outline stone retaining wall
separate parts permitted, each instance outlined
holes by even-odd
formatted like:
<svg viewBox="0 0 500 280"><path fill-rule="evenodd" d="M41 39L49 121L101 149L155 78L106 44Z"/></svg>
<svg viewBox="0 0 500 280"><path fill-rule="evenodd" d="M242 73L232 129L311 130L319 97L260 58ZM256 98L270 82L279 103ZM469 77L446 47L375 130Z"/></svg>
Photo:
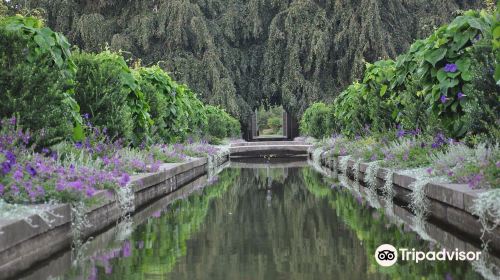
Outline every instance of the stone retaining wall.
<svg viewBox="0 0 500 280"><path fill-rule="evenodd" d="M428 208L429 212L429 216L469 237L479 240L482 235L482 226L479 221L477 216L472 214L472 208L474 201L484 190L472 190L467 185L461 184L428 183L424 188L424 192L429 203ZM412 177L396 171L393 175L393 182L392 186L395 194L394 198L405 203L410 203L411 199L410 195L413 191L413 182L417 180ZM338 167L341 157L332 157L328 155L328 151L321 154L321 166L332 172L334 166ZM491 234L485 234L486 240L490 240L489 246L496 251L500 251L500 228L496 227ZM386 175L389 170L385 168L379 168L376 175L377 183L377 189L381 194L381 189L385 182ZM358 179L361 187L365 186L365 173L369 165L366 163L360 163ZM353 159L348 160L347 176L352 179L354 178L354 165L357 163ZM312 158L313 154L309 151L309 157Z"/></svg>
<svg viewBox="0 0 500 280"><path fill-rule="evenodd" d="M43 205L37 206L40 212L22 219L11 220L7 219L0 219L0 279L5 279L29 268L35 263L43 260L55 253L71 245L73 238L71 231L71 208L67 203L58 205ZM131 179L131 183L134 193L134 208L138 209L159 198L174 192L188 183L207 173L208 163L207 158L199 158L183 163L170 163L162 164L159 172L134 175ZM91 225L83 230L83 238L91 236L104 230L118 221L123 215L114 193L109 191L99 191L96 195L98 203L87 209L85 216ZM217 164L222 164L229 159L227 155ZM46 222L49 217L50 223Z"/></svg>

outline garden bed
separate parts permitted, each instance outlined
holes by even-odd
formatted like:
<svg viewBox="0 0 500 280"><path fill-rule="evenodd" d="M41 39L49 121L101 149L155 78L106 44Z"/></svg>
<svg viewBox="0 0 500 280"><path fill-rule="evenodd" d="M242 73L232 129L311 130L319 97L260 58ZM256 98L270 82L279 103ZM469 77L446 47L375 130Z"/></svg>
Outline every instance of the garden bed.
<svg viewBox="0 0 500 280"><path fill-rule="evenodd" d="M75 228L70 205L66 204L57 205L23 206L26 210L26 216L15 219L0 219L0 278L10 277L30 267L35 263L71 245L73 241ZM99 191L96 195L98 202L84 212L83 218L88 226L84 226L79 234L82 239L103 231L125 215L161 197L174 192L199 177L210 172L209 168L216 167L228 160L228 156L224 156L215 162L211 162L205 158L193 159L183 163L172 163L162 164L158 172L132 176L131 184L133 203L128 208L124 208L118 194L108 191Z"/></svg>
<svg viewBox="0 0 500 280"><path fill-rule="evenodd" d="M464 234L477 240L480 240L483 234L483 227L477 216L473 214L473 209L474 201L486 190L478 189L471 189L465 184L428 183L423 187L428 209L428 215L438 221L459 231ZM394 171L392 178L392 189L394 194L394 198L407 204L412 204L411 196L414 192L414 183L417 179L410 175L406 175L399 171ZM351 159L347 159L347 176L351 179L356 179L359 184L360 188L368 189L365 184L365 178L369 164L360 162L358 167L354 166L358 163ZM320 154L321 159L319 160L322 167L330 171L336 170L339 172L344 172L336 167L340 166L340 162L343 157L332 157L326 151ZM496 251L500 251L500 229L497 227L490 232L485 232L483 239L490 241L488 245ZM376 189L377 193L382 193L382 189L386 182L387 173L390 169L382 168L378 168L375 175L376 179ZM313 153L309 151L309 157L313 159ZM495 219L487 217L490 223ZM355 174L356 169L359 173Z"/></svg>

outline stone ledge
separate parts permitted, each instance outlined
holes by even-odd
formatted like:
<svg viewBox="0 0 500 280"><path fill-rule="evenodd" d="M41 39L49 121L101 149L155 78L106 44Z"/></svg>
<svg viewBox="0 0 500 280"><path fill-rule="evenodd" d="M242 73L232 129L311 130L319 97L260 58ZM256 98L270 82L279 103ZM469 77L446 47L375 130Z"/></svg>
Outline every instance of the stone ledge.
<svg viewBox="0 0 500 280"><path fill-rule="evenodd" d="M472 214L472 207L476 198L487 190L472 190L467 185L461 184L433 183L428 183L424 189L425 194L429 200L429 205L430 215L444 223L449 225L457 229L470 236L477 238L481 237L481 226L476 216ZM409 195L413 192L413 188L412 184L416 179L395 170L393 174L393 188L396 198L405 203L411 203ZM320 155L322 165L327 167L331 170L333 166L332 161L338 167L340 162L341 156L331 158L329 152L324 152ZM492 234L487 235L496 249L500 251L500 228L496 228ZM380 189L385 182L386 175L389 170L386 168L379 168L377 172L377 188ZM359 162L359 181L364 183L365 174L369 164L364 162ZM349 159L347 173L349 177L354 178L353 172L356 161ZM311 159L312 155L310 150L308 154Z"/></svg>
<svg viewBox="0 0 500 280"><path fill-rule="evenodd" d="M7 278L28 268L34 263L39 261L69 245L71 241L71 212L69 204L61 204L57 205L39 205L41 213L30 215L23 219L6 219L0 220L0 279ZM162 164L159 172L133 175L131 181L135 195L134 206L138 208L158 198L174 192L195 179L207 173L207 166L208 160L204 158L197 158L184 163ZM95 196L98 202L87 209L86 216L92 226L84 230L83 235L87 237L101 231L110 226L121 217L122 211L116 201L114 191L108 190L99 190ZM47 216L54 220L49 226L39 215ZM227 156L220 160L222 164L230 158ZM29 225L26 219L30 219L33 227ZM49 214L54 212L56 216Z"/></svg>

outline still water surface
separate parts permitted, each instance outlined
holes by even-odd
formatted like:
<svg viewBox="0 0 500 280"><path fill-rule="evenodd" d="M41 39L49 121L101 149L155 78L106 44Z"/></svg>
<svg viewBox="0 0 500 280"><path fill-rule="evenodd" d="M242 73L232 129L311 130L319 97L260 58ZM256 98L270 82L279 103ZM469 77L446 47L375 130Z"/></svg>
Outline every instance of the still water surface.
<svg viewBox="0 0 500 280"><path fill-rule="evenodd" d="M87 251L72 269L60 275L51 275L65 279L352 279L480 279L470 264L461 262L417 263L402 262L390 268L380 268L372 257L379 244L390 243L397 246L427 250L434 245L420 239L417 235L389 222L382 211L368 207L363 198L354 196L336 183L334 188L319 174L309 167L295 168L255 168L251 169L229 168L220 173L216 183L171 204L160 207L141 223L120 225L105 241L89 243Z"/></svg>

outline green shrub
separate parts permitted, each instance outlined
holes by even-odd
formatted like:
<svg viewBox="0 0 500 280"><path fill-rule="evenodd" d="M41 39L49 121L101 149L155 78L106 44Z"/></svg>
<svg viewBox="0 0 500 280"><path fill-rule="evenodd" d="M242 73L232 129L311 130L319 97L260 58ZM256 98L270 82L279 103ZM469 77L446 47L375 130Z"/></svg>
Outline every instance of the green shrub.
<svg viewBox="0 0 500 280"><path fill-rule="evenodd" d="M0 18L0 91L2 95L2 102L0 102L0 117L5 118L17 115L23 127L31 130L33 137L31 141L38 146L47 146L57 143L70 136L74 127L81 127L81 120L78 106L72 97L73 83L75 68L69 49L70 46L65 37L43 26L40 20L30 17L17 16L13 17Z"/></svg>
<svg viewBox="0 0 500 280"><path fill-rule="evenodd" d="M234 137L239 136L241 130L239 121L231 116L226 112L224 110L214 106L208 105L206 107L205 105L207 118L208 119L206 128L204 133L210 138L215 138L214 141L219 140L228 137Z"/></svg>
<svg viewBox="0 0 500 280"><path fill-rule="evenodd" d="M272 129L273 133L278 133L280 128L281 128L282 124L282 118L276 117L272 116L274 117L270 117L267 121L268 127Z"/></svg>
<svg viewBox="0 0 500 280"><path fill-rule="evenodd" d="M99 54L83 53L75 53L74 60L78 68L76 77L75 98L80 105L82 114L88 114L90 122L94 125L99 127L106 128L108 135L114 138L123 138L130 141L134 140L134 120L132 115L132 111L128 104L128 98L129 90L124 87L120 77L123 73L123 68L118 58L114 59L107 58L108 53Z"/></svg>
<svg viewBox="0 0 500 280"><path fill-rule="evenodd" d="M397 58L395 75L391 88L395 90L406 89L407 77L417 78L420 88L413 94L425 101L427 114L438 117L447 133L455 137L463 137L468 130L465 117L466 113L464 109L474 101L474 92L468 91L472 78L472 73L471 69L474 51L487 45L491 53L491 26L493 17L485 12L468 11L453 20L449 25L445 25L436 30L432 35L425 39L416 41L410 48L408 52ZM404 106L401 110L405 110Z"/></svg>
<svg viewBox="0 0 500 280"><path fill-rule="evenodd" d="M338 98L336 98L333 105L334 115L342 134L351 137L361 133L364 129L365 125L369 123L369 116L367 113L367 105L363 97L364 85L357 82L355 82L340 94Z"/></svg>
<svg viewBox="0 0 500 280"><path fill-rule="evenodd" d="M186 129L183 135L183 140L187 136L191 136L200 137L204 133L204 129L207 125L208 118L205 106L197 97L195 93L185 85L176 85L176 101L184 115L179 115L179 119L186 121ZM228 114L224 112L226 114L223 116L231 118Z"/></svg>
<svg viewBox="0 0 500 280"><path fill-rule="evenodd" d="M317 138L322 138L328 134L330 130L327 126L327 119L329 115L329 108L323 103L319 102L311 105L304 113L301 119L300 124L300 128L301 132L307 135Z"/></svg>
<svg viewBox="0 0 500 280"><path fill-rule="evenodd" d="M391 83L394 79L395 75L395 63L391 60L381 60L372 64L368 63L367 64L363 80L364 87L362 89L361 93L363 97L363 100L366 105L363 109L368 116L368 123L365 123L364 126L369 125L373 131L383 131L389 129L397 116L396 105L396 93L389 89Z"/></svg>
<svg viewBox="0 0 500 280"><path fill-rule="evenodd" d="M146 100L150 107L150 113L153 123L150 134L152 138L157 142L161 142L170 143L178 140L179 134L183 134L186 129L186 120L177 116L182 112L176 101L176 86L173 81L162 69L157 66L147 68L142 67L135 70L134 73L140 84L141 90L144 92Z"/></svg>
<svg viewBox="0 0 500 280"><path fill-rule="evenodd" d="M498 125L500 99L498 95L500 85L498 81L498 66L500 47L499 41L500 35L499 21L500 16L497 9L495 17L483 11L467 11L453 20L450 24L440 27L428 38L416 41L407 52L399 56L395 62L391 60L383 60L367 65L362 82L355 82L347 88L335 99L326 123L323 123L324 105L313 104L305 113L301 121L302 132L317 137L321 137L331 132L340 132L348 136L363 135L369 125L372 132L380 132L402 124L405 129L422 129L430 133L440 130L453 137L461 138L469 134L487 133L493 139L499 134Z"/></svg>

